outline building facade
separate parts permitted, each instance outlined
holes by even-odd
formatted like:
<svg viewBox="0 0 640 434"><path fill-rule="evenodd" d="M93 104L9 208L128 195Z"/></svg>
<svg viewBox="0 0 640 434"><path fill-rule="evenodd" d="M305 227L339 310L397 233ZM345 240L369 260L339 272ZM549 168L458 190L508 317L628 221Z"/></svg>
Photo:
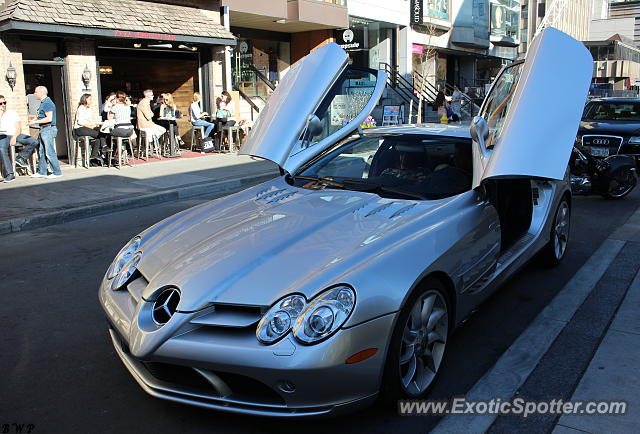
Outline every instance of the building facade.
<svg viewBox="0 0 640 434"><path fill-rule="evenodd" d="M0 0L0 73L4 76L10 67L16 71L15 84L3 79L0 83L0 92L19 113L26 128L26 95L33 92L36 86L45 85L57 107L58 130L57 149L60 156L69 155L72 124L80 97L84 92L93 95L95 117L98 121L100 102L107 93L123 90L134 99L141 97L143 89L150 88L158 93L172 93L179 109L186 114L194 91L202 92L206 110L212 106L215 90L223 87L223 55L226 46L236 46L235 38L221 23L219 2L209 0L173 0L170 5L163 1L139 0L116 0L87 2L82 0ZM187 116L179 122L182 134L187 135L191 126Z"/></svg>
<svg viewBox="0 0 640 434"><path fill-rule="evenodd" d="M577 39L581 41L587 41L589 37L589 31L592 13L593 0L569 0L558 21L553 26ZM522 0L521 13L522 18L521 23L521 43L519 49L519 55L523 57L527 49L528 44L533 38L547 11L553 0Z"/></svg>
<svg viewBox="0 0 640 434"><path fill-rule="evenodd" d="M346 0L221 0L221 6L228 9L230 29L238 40L238 44L228 54L230 66L228 72L231 87L239 91L243 98L250 99L259 104L268 97L271 91L269 83L276 85L288 71L290 65L321 45L334 41L334 29L347 27L349 23Z"/></svg>

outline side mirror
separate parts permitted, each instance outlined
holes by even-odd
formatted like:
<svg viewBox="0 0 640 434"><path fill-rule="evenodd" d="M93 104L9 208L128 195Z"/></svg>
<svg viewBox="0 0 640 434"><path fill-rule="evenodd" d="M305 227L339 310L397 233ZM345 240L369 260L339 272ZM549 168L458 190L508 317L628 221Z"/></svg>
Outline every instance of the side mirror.
<svg viewBox="0 0 640 434"><path fill-rule="evenodd" d="M321 120L314 114L309 116L303 137L303 141L302 146L303 148L307 147L310 143L312 138L322 133L323 127Z"/></svg>
<svg viewBox="0 0 640 434"><path fill-rule="evenodd" d="M472 140L478 143L483 150L485 147L485 143L487 139L489 134L489 130L488 125L486 121L483 117L479 116L475 116L471 122L470 131L471 136Z"/></svg>
<svg viewBox="0 0 640 434"><path fill-rule="evenodd" d="M322 133L323 126L321 120L314 114L309 116L307 130L308 128L308 136L309 140L315 136L316 136Z"/></svg>

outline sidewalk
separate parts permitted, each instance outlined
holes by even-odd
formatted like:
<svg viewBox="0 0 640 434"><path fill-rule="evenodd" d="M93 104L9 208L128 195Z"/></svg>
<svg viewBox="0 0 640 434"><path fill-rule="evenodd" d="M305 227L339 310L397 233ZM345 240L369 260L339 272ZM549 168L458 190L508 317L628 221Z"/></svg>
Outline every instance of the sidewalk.
<svg viewBox="0 0 640 434"><path fill-rule="evenodd" d="M277 175L277 168L272 162L233 154L207 154L197 158L167 159L156 162L126 166L121 169L101 167L79 168L62 165L63 177L55 179L35 178L20 176L10 183L0 183L0 234L36 228L108 212L198 195L236 191L269 179Z"/></svg>
<svg viewBox="0 0 640 434"><path fill-rule="evenodd" d="M483 413L445 416L431 433L481 433L534 432L559 434L598 433L637 433L640 419L640 316L640 208L625 223L610 235L556 296L465 396L468 401L489 401L498 399L503 403L520 397L528 402L572 401L597 402L607 401L626 402L626 414L588 414L584 411L574 414L561 415L541 412L532 415Z"/></svg>

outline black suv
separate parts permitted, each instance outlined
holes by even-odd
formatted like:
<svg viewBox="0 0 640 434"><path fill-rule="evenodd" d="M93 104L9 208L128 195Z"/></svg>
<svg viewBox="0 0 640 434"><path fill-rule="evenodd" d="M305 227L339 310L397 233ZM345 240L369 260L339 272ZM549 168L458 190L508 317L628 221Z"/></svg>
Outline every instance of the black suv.
<svg viewBox="0 0 640 434"><path fill-rule="evenodd" d="M640 157L640 98L600 98L591 100L586 104L575 145L582 151L596 157L604 157L616 154L626 154L634 156L637 161Z"/></svg>

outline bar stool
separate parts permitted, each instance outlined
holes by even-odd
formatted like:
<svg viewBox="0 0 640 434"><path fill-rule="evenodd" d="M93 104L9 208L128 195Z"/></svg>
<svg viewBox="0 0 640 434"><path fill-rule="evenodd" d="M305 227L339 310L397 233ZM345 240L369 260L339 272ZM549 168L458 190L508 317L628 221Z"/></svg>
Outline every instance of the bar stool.
<svg viewBox="0 0 640 434"><path fill-rule="evenodd" d="M128 155L130 151L131 158L133 155L133 145L131 137L117 137L111 136L111 145L109 151L109 158L108 167L112 167L111 166L114 150L114 142L115 142L118 158L118 163L116 167L121 170L123 159L126 165L128 163ZM127 149L128 146L129 151Z"/></svg>
<svg viewBox="0 0 640 434"><path fill-rule="evenodd" d="M191 140L190 148L191 152L193 150L193 146L196 138L196 130L200 135L200 139L204 139L205 135L205 126L192 125Z"/></svg>
<svg viewBox="0 0 640 434"><path fill-rule="evenodd" d="M138 142L139 148L138 154L138 158L141 158L142 142L144 142L145 146L145 160L148 161L149 155L150 145L153 145L152 149L152 153L156 154L160 158L162 158L162 152L160 148L159 136L156 130L152 128L143 128L139 130L140 134L140 138Z"/></svg>
<svg viewBox="0 0 640 434"><path fill-rule="evenodd" d="M92 140L96 146L96 141L93 137L87 136L74 136L74 151L73 155L74 163L75 167L77 167L78 155L79 153L81 158L81 165L89 170L90 164L90 145ZM84 149L84 155L81 153Z"/></svg>
<svg viewBox="0 0 640 434"><path fill-rule="evenodd" d="M15 162L16 156L16 146L9 146L10 154L10 158L12 166L13 172L16 176L18 174ZM37 169L37 150L31 153L31 155L29 159L31 164L30 171L31 169L31 173L35 173ZM27 174L29 174L28 172L27 170Z"/></svg>
<svg viewBox="0 0 640 434"><path fill-rule="evenodd" d="M235 132L238 145L240 144L240 127L236 125L230 126L227 125L222 127L220 138L220 147L222 150L223 143L226 134L228 141L228 148L229 152L233 151L234 143L233 136Z"/></svg>

